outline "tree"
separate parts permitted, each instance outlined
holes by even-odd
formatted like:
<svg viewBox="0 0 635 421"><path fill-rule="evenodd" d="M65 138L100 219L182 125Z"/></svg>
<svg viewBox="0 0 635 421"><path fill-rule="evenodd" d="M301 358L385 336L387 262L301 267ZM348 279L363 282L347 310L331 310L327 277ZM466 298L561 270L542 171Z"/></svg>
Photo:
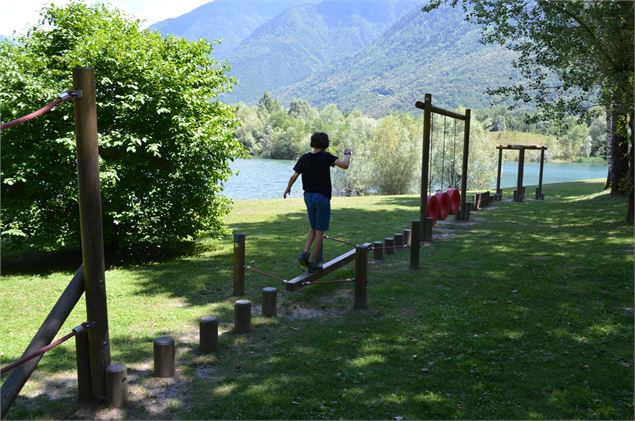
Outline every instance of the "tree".
<svg viewBox="0 0 635 421"><path fill-rule="evenodd" d="M56 93L72 87L72 67L92 65L96 70L98 121L104 233L106 247L110 249L172 244L193 239L201 231L221 232L221 218L227 210L228 200L221 195L223 184L231 174L229 162L245 153L233 134L237 121L232 108L218 101L217 94L231 90L234 82L227 77L228 68L212 58L213 45L203 40L192 42L139 29L139 21L103 5L89 6L75 2L63 7L52 5L43 9L41 22L13 43L0 43L0 106L3 119L8 120L37 108ZM43 249L74 247L79 243L73 114L72 104L66 103L41 118L2 132L3 236Z"/></svg>
<svg viewBox="0 0 635 421"><path fill-rule="evenodd" d="M563 118L567 113L584 117L601 108L605 110L611 122L610 162L609 184L613 195L628 193L629 199L627 222L633 224L633 118L634 3L630 1L542 0L533 1L517 0L432 0L423 10L427 12L447 2L453 6L461 3L468 19L481 25L483 42L497 43L517 52L518 57L514 64L526 80L490 91L491 93L511 98L515 103L535 102L541 111L537 118Z"/></svg>

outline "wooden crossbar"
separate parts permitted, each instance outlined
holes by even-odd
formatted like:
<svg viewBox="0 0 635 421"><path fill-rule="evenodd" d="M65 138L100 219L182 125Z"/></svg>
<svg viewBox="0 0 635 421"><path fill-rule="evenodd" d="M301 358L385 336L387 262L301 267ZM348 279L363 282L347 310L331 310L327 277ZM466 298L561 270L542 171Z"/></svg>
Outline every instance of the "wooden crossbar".
<svg viewBox="0 0 635 421"><path fill-rule="evenodd" d="M286 291L295 291L307 285L316 280L321 278L355 260L356 253L356 249L353 249L343 254L338 256L323 264L323 269L312 273L304 273L288 281L284 281L286 286Z"/></svg>

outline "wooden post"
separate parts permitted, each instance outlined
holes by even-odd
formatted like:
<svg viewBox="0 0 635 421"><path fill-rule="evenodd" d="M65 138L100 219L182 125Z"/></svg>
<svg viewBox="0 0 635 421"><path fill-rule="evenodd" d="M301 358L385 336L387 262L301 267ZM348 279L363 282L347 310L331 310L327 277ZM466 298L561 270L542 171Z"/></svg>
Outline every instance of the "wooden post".
<svg viewBox="0 0 635 421"><path fill-rule="evenodd" d="M375 241L373 244L373 259L376 260L382 260L383 258L383 242L381 241Z"/></svg>
<svg viewBox="0 0 635 421"><path fill-rule="evenodd" d="M516 195L515 200L519 202L523 202L523 180L524 164L524 160L525 150L522 148L519 149L518 167Z"/></svg>
<svg viewBox="0 0 635 421"><path fill-rule="evenodd" d="M233 265L233 296L241 296L245 294L245 243L246 235L241 233L234 233L233 240L234 244Z"/></svg>
<svg viewBox="0 0 635 421"><path fill-rule="evenodd" d="M22 355L23 357L32 353L51 343L84 292L83 277L83 268L81 265L72 279L42 324ZM38 356L28 361L12 370L2 385L0 394L1 416L3 420L6 414L22 388L36 367L42 356Z"/></svg>
<svg viewBox="0 0 635 421"><path fill-rule="evenodd" d="M410 269L415 270L419 270L420 250L420 234L421 230L420 225L420 221L412 221L411 226L411 237L410 246L411 244L410 253Z"/></svg>
<svg viewBox="0 0 635 421"><path fill-rule="evenodd" d="M153 344L154 366L154 375L157 377L167 378L168 377L174 377L175 373L175 340L170 336L163 336L154 340Z"/></svg>
<svg viewBox="0 0 635 421"><path fill-rule="evenodd" d="M218 351L219 347L218 336L218 330L219 322L217 317L211 316L203 316L199 321L199 345L201 353L209 353Z"/></svg>
<svg viewBox="0 0 635 421"><path fill-rule="evenodd" d="M503 149L499 145L498 150L499 152L498 157L498 164L497 177L496 190L496 194L500 194L501 192L500 186L501 182L502 167L502 163Z"/></svg>
<svg viewBox="0 0 635 421"><path fill-rule="evenodd" d="M266 287L262 289L262 305L261 312L262 316L267 317L275 317L277 314L277 289L273 287Z"/></svg>
<svg viewBox="0 0 635 421"><path fill-rule="evenodd" d="M90 365L88 334L86 330L83 330L75 336L77 373L78 383L78 396L80 401L89 401L93 399L93 395L91 390Z"/></svg>
<svg viewBox="0 0 635 421"><path fill-rule="evenodd" d="M411 229L404 229L403 232L404 240L404 245L406 245L410 246L411 244Z"/></svg>
<svg viewBox="0 0 635 421"><path fill-rule="evenodd" d="M423 130L422 164L420 198L420 221L425 221L427 214L427 199L428 195L429 173L430 147L431 114L432 95L430 94L425 94L424 107Z"/></svg>
<svg viewBox="0 0 635 421"><path fill-rule="evenodd" d="M95 322L95 326L88 331L90 348L91 390L94 397L101 398L106 397L105 382L105 370L111 363L106 291L101 201L100 187L95 84L95 68L77 67L73 71L74 89L82 92L81 97L75 98L75 129L77 152L77 161L82 254L87 315L89 321Z"/></svg>
<svg viewBox="0 0 635 421"><path fill-rule="evenodd" d="M386 237L384 240L384 246L385 250L384 251L386 255L390 255L394 253L394 241L393 237Z"/></svg>
<svg viewBox="0 0 635 421"><path fill-rule="evenodd" d="M544 196L542 192L543 177L544 161L545 147L542 147L541 150L540 160L539 179L539 183L536 195L536 199L540 200L544 200Z"/></svg>
<svg viewBox="0 0 635 421"><path fill-rule="evenodd" d="M432 235L433 221L432 217L426 217L425 220L424 236L423 241L430 242L432 242L433 238Z"/></svg>
<svg viewBox="0 0 635 421"><path fill-rule="evenodd" d="M461 206L459 214L462 220L467 220L466 215L466 198L468 178L469 145L470 126L471 114L471 110L466 108L465 115L464 132L463 155L462 165L461 186Z"/></svg>
<svg viewBox="0 0 635 421"><path fill-rule="evenodd" d="M395 248L400 247L402 247L404 244L404 237L403 233L395 233L393 236L393 244Z"/></svg>
<svg viewBox="0 0 635 421"><path fill-rule="evenodd" d="M251 301L242 299L235 302L234 307L234 333L251 333Z"/></svg>
<svg viewBox="0 0 635 421"><path fill-rule="evenodd" d="M122 364L111 364L106 370L106 383L107 399L110 405L115 408L123 408L127 405L128 401L127 368Z"/></svg>
<svg viewBox="0 0 635 421"><path fill-rule="evenodd" d="M354 310L367 309L367 278L368 270L367 266L368 260L368 245L366 244L361 246L356 246L355 263L355 276L354 299Z"/></svg>

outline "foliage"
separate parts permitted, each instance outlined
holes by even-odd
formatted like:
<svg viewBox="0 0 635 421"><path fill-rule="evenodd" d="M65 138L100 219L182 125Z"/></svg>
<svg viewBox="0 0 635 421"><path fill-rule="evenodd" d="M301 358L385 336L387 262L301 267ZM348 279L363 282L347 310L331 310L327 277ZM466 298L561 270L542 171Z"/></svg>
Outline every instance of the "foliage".
<svg viewBox="0 0 635 421"><path fill-rule="evenodd" d="M64 7L50 6L43 9L41 22L13 44L0 43L0 98L3 119L8 120L36 109L58 92L72 87L72 67L93 66L96 76L102 201L105 242L108 248L171 244L191 239L201 231L221 232L221 219L229 202L221 196L222 184L231 173L228 163L243 152L233 133L237 122L231 108L215 99L219 93L231 90L232 82L226 75L228 68L212 59L212 45L205 41L190 42L139 29L139 22L114 9L74 2ZM72 104L64 104L45 116L2 133L3 238L22 239L26 244L43 248L75 247L79 242Z"/></svg>

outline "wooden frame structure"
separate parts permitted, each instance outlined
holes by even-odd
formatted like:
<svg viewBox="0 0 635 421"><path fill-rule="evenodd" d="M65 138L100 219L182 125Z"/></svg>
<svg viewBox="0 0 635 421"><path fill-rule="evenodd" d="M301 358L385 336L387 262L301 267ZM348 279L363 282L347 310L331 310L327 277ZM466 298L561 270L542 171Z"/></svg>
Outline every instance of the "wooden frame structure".
<svg viewBox="0 0 635 421"><path fill-rule="evenodd" d="M460 114L437 107L432 104L432 95L427 93L423 102L417 101L414 106L424 111L423 128L422 167L421 180L420 207L421 232L423 241L431 241L431 221L426 218L427 214L427 198L429 193L428 189L430 170L430 142L431 136L432 114L433 113L464 121L463 150L461 181L461 203L459 212L456 217L457 220L467 220L468 216L466 208L467 177L468 171L469 149L469 139L471 115L471 109L466 109L464 114Z"/></svg>
<svg viewBox="0 0 635 421"><path fill-rule="evenodd" d="M517 202L522 202L525 197L525 189L523 185L525 153L525 150L539 150L541 151L538 187L536 189L535 196L536 200L544 200L544 195L542 190L544 163L544 154L548 147L537 145L499 145L497 148L499 152L496 190L496 194L502 196L502 191L500 187L502 168L502 156L503 150L519 150L518 166L516 190L515 189L513 200Z"/></svg>
<svg viewBox="0 0 635 421"><path fill-rule="evenodd" d="M80 224L81 230L82 264L24 352L23 357L46 345L50 344L81 297L85 292L87 320L94 323L94 327L77 336L77 359L79 398L85 400L106 398L106 369L111 363L105 282L105 271L98 150L95 75L94 67L75 67L73 71L73 81L75 94L75 133L76 137ZM3 419L42 357L41 355L28 361L12 370L1 387L0 412Z"/></svg>

